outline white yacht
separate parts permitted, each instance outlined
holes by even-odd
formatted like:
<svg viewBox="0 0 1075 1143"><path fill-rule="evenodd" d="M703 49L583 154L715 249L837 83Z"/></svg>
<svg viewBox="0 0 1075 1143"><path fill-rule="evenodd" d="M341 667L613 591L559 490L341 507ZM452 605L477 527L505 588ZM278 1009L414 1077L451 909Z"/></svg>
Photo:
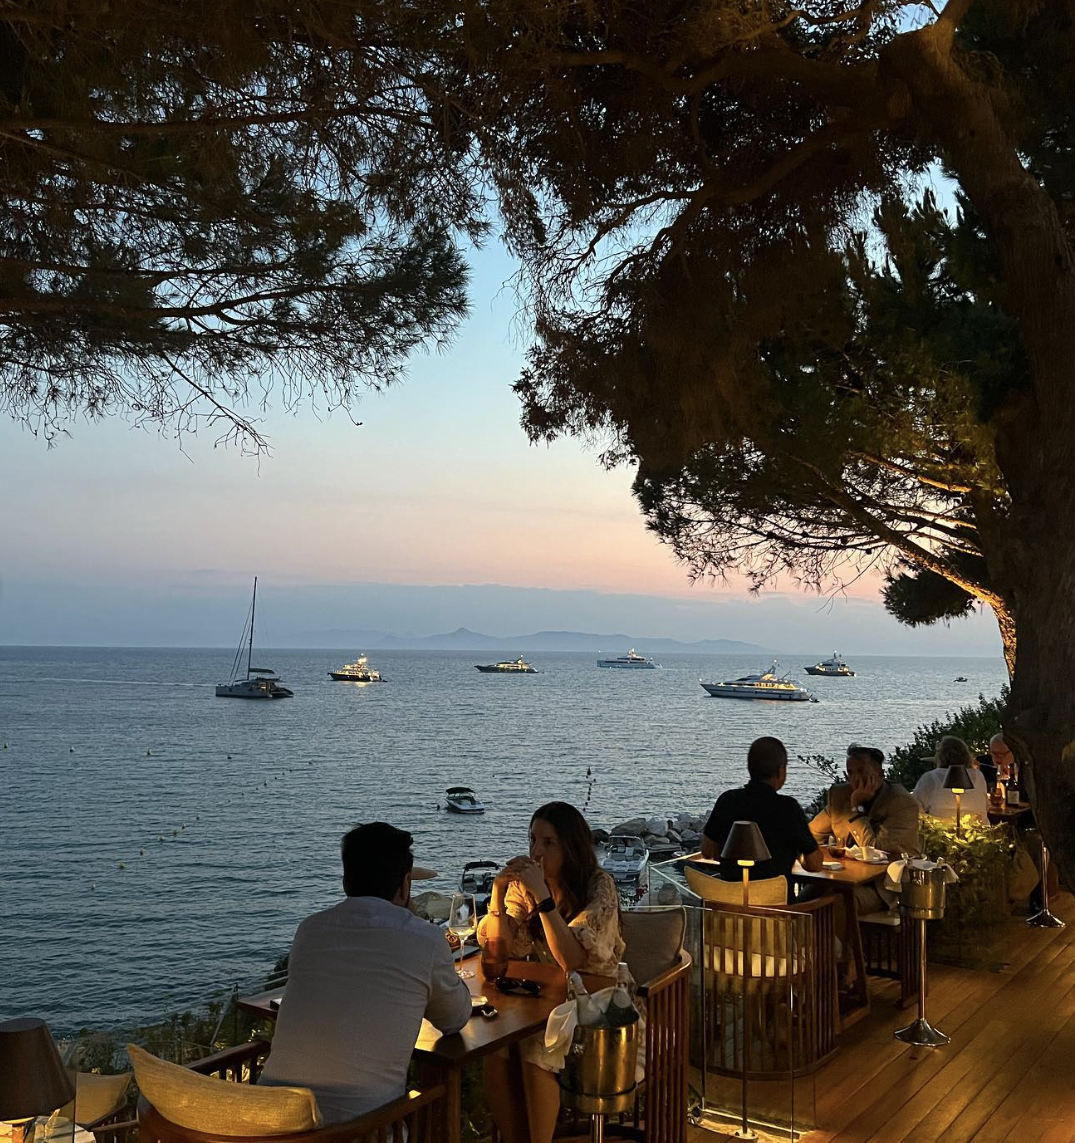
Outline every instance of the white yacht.
<svg viewBox="0 0 1075 1143"><path fill-rule="evenodd" d="M606 669L656 669L659 665L652 660L636 653L635 649L632 648L627 655L612 659L600 659L596 661L596 667Z"/></svg>
<svg viewBox="0 0 1075 1143"><path fill-rule="evenodd" d="M368 657L364 655L359 655L356 660L328 673L333 680L366 683L382 681L379 670L368 666Z"/></svg>
<svg viewBox="0 0 1075 1143"><path fill-rule="evenodd" d="M613 835L608 839L603 852L599 852L598 861L601 868L612 876L616 882L636 882L649 862L649 852L642 838L628 835Z"/></svg>
<svg viewBox="0 0 1075 1143"><path fill-rule="evenodd" d="M855 677L855 671L850 669L842 658L835 651L831 657L812 666L803 668L809 675L816 676L841 677Z"/></svg>
<svg viewBox="0 0 1075 1143"><path fill-rule="evenodd" d="M451 787L446 790L446 810L462 814L481 814L485 813L485 807L470 788L464 787Z"/></svg>
<svg viewBox="0 0 1075 1143"><path fill-rule="evenodd" d="M215 689L215 697L230 697L261 700L293 697L293 691L283 686L274 670L267 668L255 667L251 665L255 615L257 578L255 576L251 609L234 659L229 682L225 684L218 684ZM242 670L242 654L245 645L246 653L245 677L240 677Z"/></svg>
<svg viewBox="0 0 1075 1143"><path fill-rule="evenodd" d="M791 681L787 676L778 674L778 665L775 660L769 669L761 673L715 683L707 683L700 680L700 684L712 697L725 697L743 699L756 699L794 701L817 701L812 694Z"/></svg>
<svg viewBox="0 0 1075 1143"><path fill-rule="evenodd" d="M475 665L478 671L484 673L508 673L512 674L525 673L537 673L535 669L520 656L516 661L500 661L493 664Z"/></svg>

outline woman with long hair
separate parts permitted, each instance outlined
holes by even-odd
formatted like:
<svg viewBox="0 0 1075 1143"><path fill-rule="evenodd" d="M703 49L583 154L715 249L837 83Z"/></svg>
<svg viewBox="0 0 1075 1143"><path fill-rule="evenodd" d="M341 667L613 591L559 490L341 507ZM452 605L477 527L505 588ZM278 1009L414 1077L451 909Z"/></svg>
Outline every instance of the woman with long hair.
<svg viewBox="0 0 1075 1143"><path fill-rule="evenodd" d="M943 736L937 744L933 760L934 768L921 776L912 793L924 813L940 819L955 820L955 800L952 791L944 787L949 767L953 765L966 766L971 785L962 796L961 813L988 820L989 798L986 781L978 766L977 759L963 740L955 736Z"/></svg>
<svg viewBox="0 0 1075 1143"><path fill-rule="evenodd" d="M537 959L558 964L565 972L580 972L613 977L624 952L615 882L598 867L591 830L579 810L566 802L550 802L540 807L530 820L529 853L511 859L495 880L488 913L479 927L478 938L483 945L493 939L504 941L510 957ZM493 1116L506 1143L550 1143L559 1109L559 1088L555 1068L544 1058L541 1034L522 1041L516 1048L485 1058L486 1093Z"/></svg>

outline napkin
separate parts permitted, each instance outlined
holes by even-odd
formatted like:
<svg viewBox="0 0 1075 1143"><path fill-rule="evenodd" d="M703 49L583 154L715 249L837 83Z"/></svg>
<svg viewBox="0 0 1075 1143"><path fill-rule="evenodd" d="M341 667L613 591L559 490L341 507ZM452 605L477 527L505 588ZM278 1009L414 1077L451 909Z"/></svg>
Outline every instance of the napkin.
<svg viewBox="0 0 1075 1143"><path fill-rule="evenodd" d="M951 884L959 880L954 870L946 862L934 862L924 858L904 858L891 862L886 870L885 881L885 889L898 894L901 890L901 881L904 869L908 862L916 869L929 869L944 868L944 884Z"/></svg>
<svg viewBox="0 0 1075 1143"><path fill-rule="evenodd" d="M856 845L851 847L846 850L846 855L851 858L866 862L880 863L888 858L886 852L871 846L861 846Z"/></svg>
<svg viewBox="0 0 1075 1143"><path fill-rule="evenodd" d="M542 1057L554 1071L563 1068L567 1053L571 1045L577 1025L577 1002L573 999L569 999L553 1009L547 1020L544 1038Z"/></svg>

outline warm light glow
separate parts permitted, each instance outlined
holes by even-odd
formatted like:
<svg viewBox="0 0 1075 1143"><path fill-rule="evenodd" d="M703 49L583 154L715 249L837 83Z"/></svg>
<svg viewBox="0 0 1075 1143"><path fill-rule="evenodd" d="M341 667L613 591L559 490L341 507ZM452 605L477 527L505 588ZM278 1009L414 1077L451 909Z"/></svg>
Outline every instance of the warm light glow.
<svg viewBox="0 0 1075 1143"><path fill-rule="evenodd" d="M752 867L755 863L754 859L738 859L738 864L742 867Z"/></svg>
<svg viewBox="0 0 1075 1143"><path fill-rule="evenodd" d="M953 787L952 790L953 794L957 795L961 795L966 792L964 788Z"/></svg>

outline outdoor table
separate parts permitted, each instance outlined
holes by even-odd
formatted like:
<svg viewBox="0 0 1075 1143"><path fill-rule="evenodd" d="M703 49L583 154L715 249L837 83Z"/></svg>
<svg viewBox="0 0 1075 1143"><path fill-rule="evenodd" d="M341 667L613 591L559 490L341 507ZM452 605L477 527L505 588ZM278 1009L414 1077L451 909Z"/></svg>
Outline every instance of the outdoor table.
<svg viewBox="0 0 1075 1143"><path fill-rule="evenodd" d="M1012 828L1013 832L1016 821L1031 810L1031 803L1020 803L1013 807L1005 805L995 807L991 804L988 813L988 819L991 824L1007 824Z"/></svg>
<svg viewBox="0 0 1075 1143"><path fill-rule="evenodd" d="M493 981L484 980L477 955L466 959L464 963L474 971L474 977L464 978L473 996L484 995L499 1013L494 1019L486 1019L475 1013L459 1033L443 1034L424 1019L415 1046L415 1058L422 1076L444 1082L447 1089L446 1143L459 1143L461 1136L461 1092L462 1070L465 1065L542 1030L551 1011L566 998L566 975L557 965L525 961L511 961L506 975L536 981L541 985L541 995L537 998L508 995L498 991ZM252 1015L275 1020L278 1004L285 994L285 987L278 987L237 1001L239 1008ZM613 983L608 978L583 974L587 988L593 990Z"/></svg>
<svg viewBox="0 0 1075 1143"><path fill-rule="evenodd" d="M853 1005L849 1010L840 1012L844 1028L868 1014L870 1009L865 958L854 892L856 887L876 882L884 877L888 863L867 863L850 858L833 858L830 854L825 860L840 860L841 870L822 869L816 872L808 872L797 861L791 870L794 877L806 880L824 882L843 896L845 905L846 927L844 938L850 945L856 970L856 979L852 990Z"/></svg>

